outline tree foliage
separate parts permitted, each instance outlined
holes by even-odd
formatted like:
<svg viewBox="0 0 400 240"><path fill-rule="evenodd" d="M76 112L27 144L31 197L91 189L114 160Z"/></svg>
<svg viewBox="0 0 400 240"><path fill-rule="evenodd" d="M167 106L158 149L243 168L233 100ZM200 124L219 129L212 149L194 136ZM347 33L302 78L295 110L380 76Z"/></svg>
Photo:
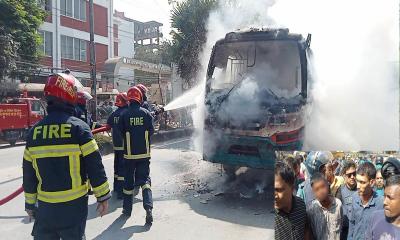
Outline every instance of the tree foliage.
<svg viewBox="0 0 400 240"><path fill-rule="evenodd" d="M172 60L177 63L179 72L182 78L187 81L191 85L193 85L195 80L196 75L200 67L199 55L206 40L207 31L206 28L206 22L211 11L217 7L217 0L188 0L180 2L175 2L173 5L173 9L171 15L171 26L174 30L171 31L172 39Z"/></svg>
<svg viewBox="0 0 400 240"><path fill-rule="evenodd" d="M18 69L21 64L25 62L33 63L37 62L40 55L40 51L38 51L38 46L41 42L41 39L37 31L39 27L43 22L46 16L46 12L41 8L42 0L0 0L0 79L7 75L12 77L25 75L30 72L31 65L24 65L24 69Z"/></svg>

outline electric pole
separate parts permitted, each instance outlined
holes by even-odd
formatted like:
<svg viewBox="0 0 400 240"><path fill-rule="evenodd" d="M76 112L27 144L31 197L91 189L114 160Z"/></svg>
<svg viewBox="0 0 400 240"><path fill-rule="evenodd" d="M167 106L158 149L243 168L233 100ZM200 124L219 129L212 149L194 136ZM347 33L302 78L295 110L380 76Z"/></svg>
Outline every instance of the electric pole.
<svg viewBox="0 0 400 240"><path fill-rule="evenodd" d="M89 44L90 52L90 73L92 85L91 92L94 100L92 104L92 111L93 115L92 117L94 121L97 121L97 89L96 68L96 59L95 52L94 31L94 13L93 0L89 0L89 14L90 34L90 40Z"/></svg>

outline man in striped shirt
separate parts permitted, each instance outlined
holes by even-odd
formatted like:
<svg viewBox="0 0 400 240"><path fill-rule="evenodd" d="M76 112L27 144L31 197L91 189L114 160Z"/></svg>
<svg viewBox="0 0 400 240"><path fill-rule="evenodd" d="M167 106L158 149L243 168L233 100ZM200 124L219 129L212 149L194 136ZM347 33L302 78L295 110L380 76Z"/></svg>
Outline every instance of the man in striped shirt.
<svg viewBox="0 0 400 240"><path fill-rule="evenodd" d="M295 179L295 174L293 170L290 166L282 162L277 162L275 168L275 199L274 203L275 211L275 240L300 240L309 239L309 231L307 225L307 216L305 202L300 198L293 195Z"/></svg>

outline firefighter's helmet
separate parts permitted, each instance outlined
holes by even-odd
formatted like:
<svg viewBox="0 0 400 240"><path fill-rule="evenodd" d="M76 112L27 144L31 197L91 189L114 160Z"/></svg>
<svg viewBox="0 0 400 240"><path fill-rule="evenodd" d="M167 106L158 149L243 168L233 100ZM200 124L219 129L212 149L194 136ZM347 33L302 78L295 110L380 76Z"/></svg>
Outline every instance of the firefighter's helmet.
<svg viewBox="0 0 400 240"><path fill-rule="evenodd" d="M123 92L119 93L116 97L115 106L119 107L123 107L127 105L128 101L127 93Z"/></svg>
<svg viewBox="0 0 400 240"><path fill-rule="evenodd" d="M139 88L142 94L142 95L146 95L148 91L148 88L142 84L139 84L135 87Z"/></svg>
<svg viewBox="0 0 400 240"><path fill-rule="evenodd" d="M309 153L305 162L305 167L306 165L307 172L310 177L315 173L320 171L321 167L332 161L334 159L333 154L329 151L314 151L316 152L311 152Z"/></svg>
<svg viewBox="0 0 400 240"><path fill-rule="evenodd" d="M143 96L141 91L138 87L134 86L136 87L132 87L128 90L127 95L128 101L135 101L141 104L143 100Z"/></svg>
<svg viewBox="0 0 400 240"><path fill-rule="evenodd" d="M55 74L49 76L44 88L44 95L48 101L51 99L56 99L62 102L74 105L77 103L78 96L78 92L83 91L83 86L75 77L70 74L59 73Z"/></svg>
<svg viewBox="0 0 400 240"><path fill-rule="evenodd" d="M89 100L93 99L93 97L88 92L84 91L80 91L79 93L78 91L77 99L77 103L81 105L86 105Z"/></svg>
<svg viewBox="0 0 400 240"><path fill-rule="evenodd" d="M382 168L381 169L382 177L385 179L393 175L400 175L400 160L396 158L393 157L389 157L383 164Z"/></svg>

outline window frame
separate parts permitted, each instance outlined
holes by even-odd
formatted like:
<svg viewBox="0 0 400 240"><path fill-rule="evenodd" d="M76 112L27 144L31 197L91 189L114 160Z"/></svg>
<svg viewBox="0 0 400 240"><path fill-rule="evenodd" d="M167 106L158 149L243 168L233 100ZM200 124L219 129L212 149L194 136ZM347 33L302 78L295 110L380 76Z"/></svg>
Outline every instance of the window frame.
<svg viewBox="0 0 400 240"><path fill-rule="evenodd" d="M48 57L52 57L53 55L53 33L48 31L40 30L39 29L38 33L41 37L42 41L40 47L40 49L44 56ZM47 52L48 45L49 43L50 45L50 53ZM46 39L48 37L51 39L47 39L50 41L46 41ZM47 45L46 42L48 43Z"/></svg>
<svg viewBox="0 0 400 240"><path fill-rule="evenodd" d="M61 0L60 5L60 14L67 17L72 18L79 21L86 22L87 20L87 14L86 10L87 10L86 0ZM78 1L79 5L76 10L76 6L75 6ZM70 10L70 12L67 11Z"/></svg>
<svg viewBox="0 0 400 240"><path fill-rule="evenodd" d="M72 37L71 36L61 35L61 55L62 59L74 60L75 61L87 62L87 42L86 40Z"/></svg>

